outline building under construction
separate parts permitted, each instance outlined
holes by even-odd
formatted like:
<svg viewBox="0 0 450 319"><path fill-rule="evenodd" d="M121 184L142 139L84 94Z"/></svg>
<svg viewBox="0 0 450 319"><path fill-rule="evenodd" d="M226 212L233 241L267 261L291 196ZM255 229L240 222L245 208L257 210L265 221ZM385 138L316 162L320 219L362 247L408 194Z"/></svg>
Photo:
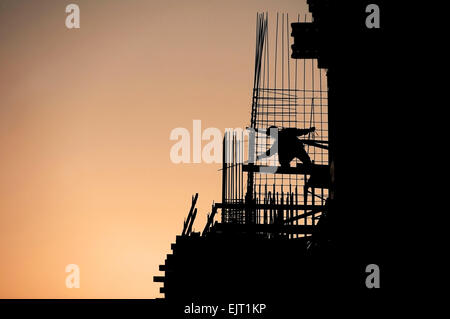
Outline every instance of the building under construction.
<svg viewBox="0 0 450 319"><path fill-rule="evenodd" d="M364 240L371 255L381 264L379 253L368 239L372 233L365 223L372 211L379 208L378 202L368 203L374 193L366 181L367 167L358 158L367 155L369 151L360 135L353 133L364 125L371 125L369 120L364 124L349 118L358 114L359 108L380 101L367 102L360 97L368 92L361 78L363 64L355 56L359 52L348 36L358 37L359 10L364 10L364 2L337 5L331 1L308 0L312 18L279 14L270 17L266 14L258 14L256 24L255 66L251 112L246 129L227 132L223 141L222 200L213 204L202 232L194 232L193 227L197 214L196 205L198 194L194 195L181 233L171 247L172 251L158 270L165 273L153 279L163 284L160 290L168 304L182 306L190 302L205 303L212 302L220 304L246 302L267 303L275 313L288 309L321 305L323 300L330 300L342 292L342 287L364 288L364 264L369 262L365 251L354 248ZM354 82L350 84L342 80L354 77Z"/></svg>

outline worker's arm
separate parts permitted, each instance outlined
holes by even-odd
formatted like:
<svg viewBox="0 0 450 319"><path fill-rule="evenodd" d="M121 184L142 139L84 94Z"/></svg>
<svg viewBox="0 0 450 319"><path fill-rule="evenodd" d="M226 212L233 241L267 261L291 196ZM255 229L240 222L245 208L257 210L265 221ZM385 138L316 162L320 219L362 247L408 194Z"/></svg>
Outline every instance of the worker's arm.
<svg viewBox="0 0 450 319"><path fill-rule="evenodd" d="M296 136L300 136L305 135L311 133L315 131L315 127L312 127L308 129L296 129Z"/></svg>

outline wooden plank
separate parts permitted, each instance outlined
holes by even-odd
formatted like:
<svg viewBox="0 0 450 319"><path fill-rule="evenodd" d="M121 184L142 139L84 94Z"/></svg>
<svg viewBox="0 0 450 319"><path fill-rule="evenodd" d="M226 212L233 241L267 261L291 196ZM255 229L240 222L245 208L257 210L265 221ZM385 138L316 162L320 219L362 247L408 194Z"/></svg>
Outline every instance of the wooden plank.
<svg viewBox="0 0 450 319"><path fill-rule="evenodd" d="M188 214L188 216L184 224L182 232L182 236L185 236L186 234L187 228L191 221L192 216L198 197L198 193L196 193L192 200L192 202L190 210Z"/></svg>

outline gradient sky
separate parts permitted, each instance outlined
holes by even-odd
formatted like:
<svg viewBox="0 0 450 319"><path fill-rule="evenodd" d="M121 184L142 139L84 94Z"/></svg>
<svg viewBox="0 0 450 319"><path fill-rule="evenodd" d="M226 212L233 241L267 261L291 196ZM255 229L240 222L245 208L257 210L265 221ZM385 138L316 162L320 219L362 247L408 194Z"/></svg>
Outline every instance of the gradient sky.
<svg viewBox="0 0 450 319"><path fill-rule="evenodd" d="M168 155L174 142L169 140L170 131L178 126L192 130L192 120L200 119L204 127L244 127L249 124L254 61L255 29L256 13L266 11L273 17L277 12L287 12L291 17L308 13L305 0L257 0L206 1L142 0L50 1L0 0L0 298L159 298L159 285L152 281L175 239L180 232L194 193L199 192L199 212L194 228L201 230L213 200L220 201L221 177L218 164L173 164ZM81 11L81 29L68 30L65 26L65 5L77 3ZM81 289L68 289L65 285L65 266L72 263L79 265L81 272Z"/></svg>

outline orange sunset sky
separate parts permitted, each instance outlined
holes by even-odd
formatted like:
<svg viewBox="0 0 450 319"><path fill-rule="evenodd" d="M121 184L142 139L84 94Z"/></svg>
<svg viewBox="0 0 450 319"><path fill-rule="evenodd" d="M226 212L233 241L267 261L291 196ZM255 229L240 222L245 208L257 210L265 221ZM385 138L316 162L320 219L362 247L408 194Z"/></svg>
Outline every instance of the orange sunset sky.
<svg viewBox="0 0 450 319"><path fill-rule="evenodd" d="M168 155L175 142L169 140L170 130L182 126L192 131L193 119L202 120L202 128L246 127L250 120L254 65L256 13L267 11L272 18L279 12L289 13L290 17L307 14L306 1L302 0L138 0L52 1L0 0L0 298L160 298L159 285L152 281L175 239L180 232L194 193L199 192L199 212L194 229L202 229L213 200L220 201L221 177L218 164L173 164ZM79 4L81 12L81 28L70 30L65 27L65 6L71 3ZM80 289L68 289L65 284L67 263L80 266Z"/></svg>

